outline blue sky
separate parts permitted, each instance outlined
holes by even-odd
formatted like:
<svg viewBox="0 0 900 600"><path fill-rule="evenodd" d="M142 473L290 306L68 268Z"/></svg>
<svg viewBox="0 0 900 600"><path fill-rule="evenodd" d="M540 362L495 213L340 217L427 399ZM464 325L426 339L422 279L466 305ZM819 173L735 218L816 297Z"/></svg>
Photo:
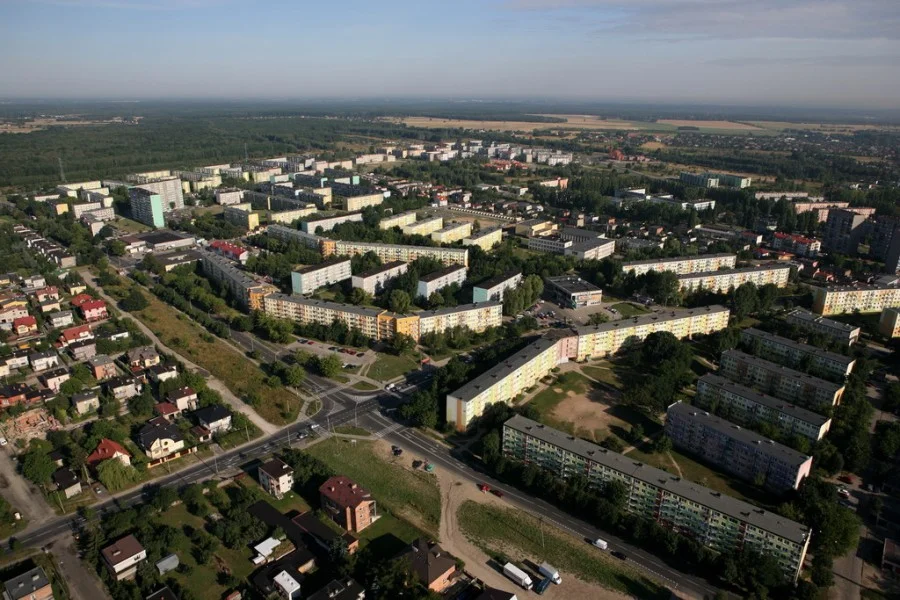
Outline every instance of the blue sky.
<svg viewBox="0 0 900 600"><path fill-rule="evenodd" d="M177 98L287 98L425 96L443 98L553 97L584 100L893 108L900 108L900 0L396 0L342 2L198 0L0 0L0 97Z"/></svg>

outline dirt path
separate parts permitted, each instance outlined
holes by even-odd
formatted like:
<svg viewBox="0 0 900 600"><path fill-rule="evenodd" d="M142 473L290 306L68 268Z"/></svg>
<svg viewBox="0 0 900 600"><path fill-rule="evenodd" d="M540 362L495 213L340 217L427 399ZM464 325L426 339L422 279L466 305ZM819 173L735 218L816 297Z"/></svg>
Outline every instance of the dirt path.
<svg viewBox="0 0 900 600"><path fill-rule="evenodd" d="M461 505L467 500L504 506L503 501L491 495L481 492L469 482L457 480L452 474L439 468L435 471L438 478L442 501L441 520L439 532L441 546L448 552L464 561L466 571L492 587L516 593L521 596L522 592L516 585L488 564L490 558L480 549L470 542L460 530L457 523L457 513ZM543 596L548 599L567 600L573 598L588 598L604 600L629 600L628 596L578 580L570 574L563 573L563 584L559 586L551 585Z"/></svg>
<svg viewBox="0 0 900 600"><path fill-rule="evenodd" d="M8 452L4 448L0 453L0 492L9 502L15 511L20 512L27 521L29 529L40 525L56 517L54 510L48 504L41 493L32 483L16 472L16 468Z"/></svg>
<svg viewBox="0 0 900 600"><path fill-rule="evenodd" d="M165 345L143 322L125 311L120 311L122 317L132 320L148 338L161 349L170 354L177 355L182 362L189 368L205 376L208 387L218 392L226 403L234 410L243 413L262 431L268 435L276 433L280 428L264 419L249 406L232 393L223 382L215 377L207 370L200 367L188 359L182 354ZM116 306L116 301L111 297L96 283L96 279L88 269L83 269L78 272L87 284L94 288L101 297L112 306Z"/></svg>

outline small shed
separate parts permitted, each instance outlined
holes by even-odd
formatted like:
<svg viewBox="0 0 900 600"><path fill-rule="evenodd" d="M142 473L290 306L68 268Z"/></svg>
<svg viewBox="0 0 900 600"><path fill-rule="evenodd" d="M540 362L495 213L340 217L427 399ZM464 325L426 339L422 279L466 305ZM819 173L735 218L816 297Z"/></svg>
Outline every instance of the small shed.
<svg viewBox="0 0 900 600"><path fill-rule="evenodd" d="M178 556L173 553L159 560L155 565L160 575L162 575L177 568L180 563Z"/></svg>

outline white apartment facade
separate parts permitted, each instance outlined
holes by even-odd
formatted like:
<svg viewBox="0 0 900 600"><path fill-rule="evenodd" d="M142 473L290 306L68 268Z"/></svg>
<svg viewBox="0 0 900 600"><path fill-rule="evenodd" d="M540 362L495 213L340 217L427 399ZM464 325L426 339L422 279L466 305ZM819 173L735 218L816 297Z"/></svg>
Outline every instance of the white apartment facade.
<svg viewBox="0 0 900 600"><path fill-rule="evenodd" d="M307 295L322 287L328 286L351 278L351 261L347 259L330 261L320 264L310 266L291 272L292 294Z"/></svg>

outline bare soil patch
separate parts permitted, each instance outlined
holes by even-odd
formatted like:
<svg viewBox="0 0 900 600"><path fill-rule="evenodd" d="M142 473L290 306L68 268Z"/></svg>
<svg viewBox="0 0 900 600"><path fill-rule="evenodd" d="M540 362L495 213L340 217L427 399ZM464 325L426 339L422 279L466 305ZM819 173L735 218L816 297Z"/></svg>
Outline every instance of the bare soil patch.
<svg viewBox="0 0 900 600"><path fill-rule="evenodd" d="M657 123L679 127L693 127L719 129L727 129L743 131L754 130L758 130L763 128L754 125L723 120L689 120L667 119L657 121Z"/></svg>
<svg viewBox="0 0 900 600"><path fill-rule="evenodd" d="M615 415L614 396L611 392L601 389L594 389L587 395L568 392L565 398L558 403L551 412L551 418L556 421L570 424L574 434L581 437L601 442L614 426L624 430L629 428L628 424L622 419Z"/></svg>

